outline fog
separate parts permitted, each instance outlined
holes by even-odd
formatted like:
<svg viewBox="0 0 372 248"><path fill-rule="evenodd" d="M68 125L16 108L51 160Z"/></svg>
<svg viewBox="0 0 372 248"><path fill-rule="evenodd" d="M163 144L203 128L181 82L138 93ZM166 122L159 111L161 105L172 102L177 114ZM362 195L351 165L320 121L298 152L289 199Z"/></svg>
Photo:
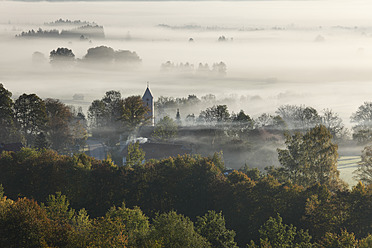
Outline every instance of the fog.
<svg viewBox="0 0 372 248"><path fill-rule="evenodd" d="M370 13L371 1L306 1L168 2L24 2L0 1L0 82L16 96L23 93L35 93L44 98L51 97L58 98L69 104L82 105L85 111L93 99L100 99L107 90L120 90L123 96L143 94L148 81L155 99L160 96L187 97L190 93L200 97L207 94L215 94L218 99L233 98L237 101L229 101L229 110L237 112L242 109L254 118L264 112L273 113L281 104L306 104L319 110L330 108L339 113L345 124L350 126L349 117L363 102L370 100L370 84L372 77L372 17ZM82 60L88 49L103 45L114 49L135 51L142 60L141 66L134 69L104 66L91 68L77 64L66 68L53 67L49 63L49 52L60 47L66 47L73 50L76 57ZM88 40L14 37L24 31L41 28L45 30L68 28L63 26L53 27L44 24L61 18L94 22L104 27L105 39L92 39ZM197 68L199 63L210 65L223 61L227 67L226 76L200 75L194 72L163 72L160 65L168 61L178 64L188 62ZM46 60L42 63L32 63L32 54L37 51L43 53ZM72 101L72 96L77 93L85 95L84 101ZM220 36L227 37L225 42L217 42Z"/></svg>

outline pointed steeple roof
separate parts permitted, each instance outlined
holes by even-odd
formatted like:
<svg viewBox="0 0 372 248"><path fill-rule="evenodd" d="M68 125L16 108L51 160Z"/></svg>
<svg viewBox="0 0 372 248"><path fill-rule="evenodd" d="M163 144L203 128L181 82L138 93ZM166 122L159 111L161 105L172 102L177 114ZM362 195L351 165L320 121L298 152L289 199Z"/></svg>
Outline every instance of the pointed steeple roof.
<svg viewBox="0 0 372 248"><path fill-rule="evenodd" d="M145 92L143 96L143 97L147 96L147 97L151 96L149 97L153 97L153 96L149 88L149 83L147 83L147 87Z"/></svg>

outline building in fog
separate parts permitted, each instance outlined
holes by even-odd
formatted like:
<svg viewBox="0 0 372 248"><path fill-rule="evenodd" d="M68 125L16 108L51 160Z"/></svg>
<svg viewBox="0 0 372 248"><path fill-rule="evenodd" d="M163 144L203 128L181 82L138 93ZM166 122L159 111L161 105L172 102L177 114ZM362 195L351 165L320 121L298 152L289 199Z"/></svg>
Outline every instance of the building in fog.
<svg viewBox="0 0 372 248"><path fill-rule="evenodd" d="M142 98L143 101L145 106L149 108L149 110L146 116L146 118L149 118L150 120L150 125L153 126L154 126L155 122L154 111L154 103L153 96L149 88L149 86L148 84L145 92Z"/></svg>

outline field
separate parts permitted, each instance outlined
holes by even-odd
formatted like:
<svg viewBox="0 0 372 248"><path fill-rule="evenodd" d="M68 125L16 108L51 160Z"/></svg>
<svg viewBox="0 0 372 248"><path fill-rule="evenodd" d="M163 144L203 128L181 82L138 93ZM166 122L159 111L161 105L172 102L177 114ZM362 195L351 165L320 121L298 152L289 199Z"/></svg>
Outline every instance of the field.
<svg viewBox="0 0 372 248"><path fill-rule="evenodd" d="M338 169L340 172L340 177L349 184L350 187L354 186L358 181L353 178L353 172L357 169L358 165L358 163L360 160L360 156L342 156L339 158L338 165Z"/></svg>

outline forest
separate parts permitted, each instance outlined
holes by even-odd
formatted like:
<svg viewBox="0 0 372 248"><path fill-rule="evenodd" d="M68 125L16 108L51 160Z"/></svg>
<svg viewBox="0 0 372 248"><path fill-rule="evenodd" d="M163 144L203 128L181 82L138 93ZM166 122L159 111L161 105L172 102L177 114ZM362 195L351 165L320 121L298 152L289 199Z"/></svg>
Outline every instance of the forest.
<svg viewBox="0 0 372 248"><path fill-rule="evenodd" d="M109 159L99 161L81 153L73 156L60 155L51 150L36 150L25 148L19 152L3 152L0 158L1 173L0 178L2 185L0 207L0 226L1 234L0 243L2 247L370 247L372 240L371 232L372 228L372 186L360 183L351 190L343 188L332 188L318 182L308 186L294 184L289 180L281 182L272 175L264 175L253 169L246 168L227 175L223 174L224 165L219 154L209 157L187 155L161 160L152 160L136 166L117 166Z"/></svg>

